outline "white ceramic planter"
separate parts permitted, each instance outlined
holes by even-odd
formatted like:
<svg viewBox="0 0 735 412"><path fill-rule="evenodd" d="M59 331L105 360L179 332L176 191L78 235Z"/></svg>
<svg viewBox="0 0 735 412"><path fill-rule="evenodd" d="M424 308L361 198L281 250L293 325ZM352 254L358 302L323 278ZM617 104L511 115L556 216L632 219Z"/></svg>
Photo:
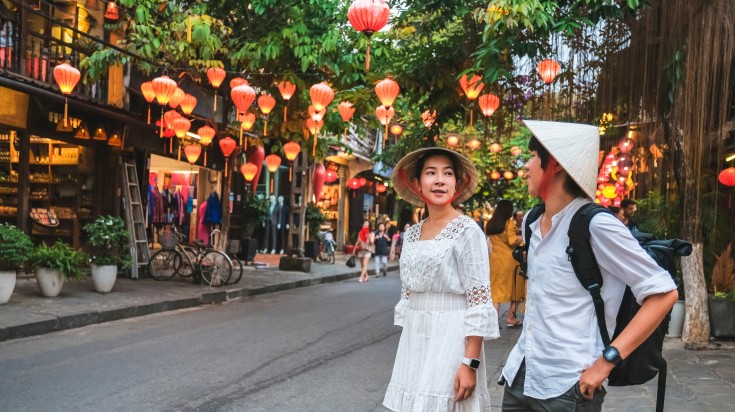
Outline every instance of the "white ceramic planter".
<svg viewBox="0 0 735 412"><path fill-rule="evenodd" d="M668 335L670 337L681 337L682 334L685 316L685 302L680 300L675 303L672 309Z"/></svg>
<svg viewBox="0 0 735 412"><path fill-rule="evenodd" d="M117 272L117 265L107 265L99 266L92 264L91 266L92 278L95 290L101 293L107 293L111 291L116 280Z"/></svg>
<svg viewBox="0 0 735 412"><path fill-rule="evenodd" d="M60 293L64 280L63 276L59 270L38 267L36 270L36 276L37 284L41 293L45 297L55 297Z"/></svg>
<svg viewBox="0 0 735 412"><path fill-rule="evenodd" d="M16 271L0 271L0 304L4 304L8 302L14 290L16 282Z"/></svg>

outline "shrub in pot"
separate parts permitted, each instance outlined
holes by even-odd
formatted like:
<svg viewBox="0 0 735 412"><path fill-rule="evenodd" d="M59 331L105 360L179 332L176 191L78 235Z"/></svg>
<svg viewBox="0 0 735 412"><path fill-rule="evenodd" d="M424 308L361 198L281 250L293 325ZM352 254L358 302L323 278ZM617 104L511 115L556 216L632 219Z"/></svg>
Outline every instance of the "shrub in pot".
<svg viewBox="0 0 735 412"><path fill-rule="evenodd" d="M268 211L269 203L267 199L257 196L250 192L246 196L243 202L242 211L242 216L243 238L241 241L240 253L238 255L239 260L252 261L257 253L257 240L252 238L253 233L257 227L263 225L268 216Z"/></svg>
<svg viewBox="0 0 735 412"><path fill-rule="evenodd" d="M84 226L83 230L88 235L87 243L89 247L91 268L93 283L96 291L102 293L110 292L116 280L118 268L128 269L132 262L129 247L129 233L122 218L114 216L101 216L94 221Z"/></svg>
<svg viewBox="0 0 735 412"><path fill-rule="evenodd" d="M16 227L10 224L5 223L0 225L0 304L7 303L14 289L16 281L16 270L22 267L29 259L34 247L29 236Z"/></svg>
<svg viewBox="0 0 735 412"><path fill-rule="evenodd" d="M86 276L86 272L85 267L86 257L84 253L77 251L67 244L58 240L53 246L49 246L44 243L35 248L30 260L32 266L36 272L36 278L39 289L43 296L50 297L57 296L60 292L65 279L83 280Z"/></svg>
<svg viewBox="0 0 735 412"><path fill-rule="evenodd" d="M311 240L305 242L305 256L309 257L315 260L318 253L318 235L320 226L327 221L326 217L321 210L314 203L308 203L305 213L305 221L309 230L309 237Z"/></svg>

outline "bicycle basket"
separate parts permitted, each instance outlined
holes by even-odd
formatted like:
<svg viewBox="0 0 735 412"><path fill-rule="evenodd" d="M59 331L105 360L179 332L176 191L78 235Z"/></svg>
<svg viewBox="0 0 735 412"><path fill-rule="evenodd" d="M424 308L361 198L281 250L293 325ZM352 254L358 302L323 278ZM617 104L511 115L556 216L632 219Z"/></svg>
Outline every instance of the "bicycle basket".
<svg viewBox="0 0 735 412"><path fill-rule="evenodd" d="M163 250L174 250L178 242L178 237L175 232L167 231L163 231L159 231L158 241L161 245Z"/></svg>

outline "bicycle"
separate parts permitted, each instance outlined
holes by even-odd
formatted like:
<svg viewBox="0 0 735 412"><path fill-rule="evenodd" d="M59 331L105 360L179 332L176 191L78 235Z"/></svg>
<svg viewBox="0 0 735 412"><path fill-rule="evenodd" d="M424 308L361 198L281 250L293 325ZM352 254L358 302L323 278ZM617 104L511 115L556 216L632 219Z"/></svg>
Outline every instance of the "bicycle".
<svg viewBox="0 0 735 412"><path fill-rule="evenodd" d="M320 241L320 251L317 257L317 260L327 262L334 264L336 260L335 257L335 247L336 243L333 238L331 230L326 231L320 231L317 235Z"/></svg>
<svg viewBox="0 0 735 412"><path fill-rule="evenodd" d="M155 280L168 280L177 275L184 277L192 276L195 272L200 273L203 280L209 285L215 287L223 286L227 284L232 274L233 265L230 257L226 254L211 247L196 239L193 246L183 246L178 241L181 236L175 226L172 226L174 230L171 236L175 237L175 244L172 249L170 244L152 255L148 264L148 274Z"/></svg>

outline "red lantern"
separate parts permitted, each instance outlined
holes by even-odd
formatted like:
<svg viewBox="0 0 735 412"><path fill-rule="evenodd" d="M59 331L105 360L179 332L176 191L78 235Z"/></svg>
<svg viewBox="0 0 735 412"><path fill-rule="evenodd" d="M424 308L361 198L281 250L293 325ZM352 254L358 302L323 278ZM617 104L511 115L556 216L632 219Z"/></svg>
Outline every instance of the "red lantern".
<svg viewBox="0 0 735 412"><path fill-rule="evenodd" d="M272 154L265 157L265 162L268 169L271 173L275 173L278 169L279 168L281 163L281 159L279 155Z"/></svg>
<svg viewBox="0 0 735 412"><path fill-rule="evenodd" d="M390 122L394 115L394 108L387 108L384 106L378 106L375 113L377 118L382 125L386 125Z"/></svg>
<svg viewBox="0 0 735 412"><path fill-rule="evenodd" d="M177 87L174 93L170 99L169 102L169 106L173 109L174 109L180 105L180 104L183 100L186 94L181 88Z"/></svg>
<svg viewBox="0 0 735 412"><path fill-rule="evenodd" d="M229 157L236 147L237 143L231 137L227 136L219 141L219 145L224 157L225 157L226 163L224 171L225 173L226 178L228 174L228 163Z"/></svg>
<svg viewBox="0 0 735 412"><path fill-rule="evenodd" d="M209 145L213 139L216 132L212 127L208 126L203 126L197 130L197 134L200 136L200 143L205 147Z"/></svg>
<svg viewBox="0 0 735 412"><path fill-rule="evenodd" d="M252 183L252 190L256 192L257 184L259 181L260 175L264 161L265 156L265 152L263 146L259 145L252 145L247 149L246 158L247 162L255 164L258 170Z"/></svg>
<svg viewBox="0 0 735 412"><path fill-rule="evenodd" d="M155 98L155 94L153 90L153 84L150 80L141 84L141 91L143 95L145 100L149 103L148 110L148 118L147 122L150 124L150 104Z"/></svg>
<svg viewBox="0 0 735 412"><path fill-rule="evenodd" d="M634 141L626 137L622 139L618 145L619 149L620 149L621 153L626 154L630 153L634 145Z"/></svg>
<svg viewBox="0 0 735 412"><path fill-rule="evenodd" d="M351 118L353 115L356 109L352 107L353 105L351 102L347 101L342 101L338 106L338 110L340 114L340 115L344 122L350 122Z"/></svg>
<svg viewBox="0 0 735 412"><path fill-rule="evenodd" d="M258 168L255 164L248 162L241 166L241 171L243 175L247 182L252 182L254 178L258 172Z"/></svg>
<svg viewBox="0 0 735 412"><path fill-rule="evenodd" d="M449 147L454 147L458 144L459 140L459 138L455 135L451 135L446 138L446 142Z"/></svg>
<svg viewBox="0 0 735 412"><path fill-rule="evenodd" d="M489 150L494 153L497 153L501 151L502 150L502 146L496 142L495 142L490 145Z"/></svg>
<svg viewBox="0 0 735 412"><path fill-rule="evenodd" d="M249 84L247 80L241 77L236 77L232 79L229 81L230 89L233 89L241 85L247 85Z"/></svg>
<svg viewBox="0 0 735 412"><path fill-rule="evenodd" d="M262 94L258 99L258 105L261 111L266 117L264 124L264 136L267 136L267 116L272 110L276 103L275 98L268 94Z"/></svg>
<svg viewBox="0 0 735 412"><path fill-rule="evenodd" d="M307 119L306 121L306 125L309 130L312 134L316 136L320 131L323 125L323 121L315 121L312 119Z"/></svg>
<svg viewBox="0 0 735 412"><path fill-rule="evenodd" d="M335 182L338 178L338 176L337 172L331 169L328 169L326 172L326 176L325 178L327 183L331 183Z"/></svg>
<svg viewBox="0 0 735 412"><path fill-rule="evenodd" d="M54 67L53 74L54 78L58 85L62 94L68 96L73 90L80 78L80 72L78 70L67 63L63 63ZM64 127L67 127L68 121L68 97L65 97L64 114Z"/></svg>
<svg viewBox="0 0 735 412"><path fill-rule="evenodd" d="M386 192L387 188L386 185L382 184L383 183L378 183L376 186L376 192L378 193L382 193Z"/></svg>
<svg viewBox="0 0 735 412"><path fill-rule="evenodd" d="M324 107L322 110L318 110L312 105L311 104L308 108L308 113L311 119L317 122L322 120L325 114L326 114L326 110Z"/></svg>
<svg viewBox="0 0 735 412"><path fill-rule="evenodd" d="M390 131L392 135L398 136L403 133L403 128L399 125L397 124L395 124L390 127Z"/></svg>
<svg viewBox="0 0 735 412"><path fill-rule="evenodd" d="M400 90L398 83L391 79L387 78L377 83L375 89L377 95L382 105L388 108L392 106Z"/></svg>
<svg viewBox="0 0 735 412"><path fill-rule="evenodd" d="M172 123L174 132L178 138L182 139L185 137L191 126L191 122L187 119L183 117L179 117L174 119Z"/></svg>
<svg viewBox="0 0 735 412"><path fill-rule="evenodd" d="M322 194L322 189L325 182L326 176L326 169L322 163L317 163L314 168L312 179L313 185L313 191L315 199L315 202L319 202L321 198Z"/></svg>
<svg viewBox="0 0 735 412"><path fill-rule="evenodd" d="M425 127L430 128L433 124L435 122L436 116L436 111L431 112L427 110L422 113L422 121Z"/></svg>
<svg viewBox="0 0 735 412"><path fill-rule="evenodd" d="M154 79L152 82L153 84L153 89L157 100L160 105L163 106L167 105L178 87L176 81L175 81L164 75Z"/></svg>
<svg viewBox="0 0 735 412"><path fill-rule="evenodd" d="M499 106L500 101L496 95L492 94L486 94L481 96L480 97L478 102L484 116L488 117L492 115L496 111Z"/></svg>
<svg viewBox="0 0 735 412"><path fill-rule="evenodd" d="M226 76L226 73L224 69L217 67L213 68L209 68L206 73L208 79L210 83L215 90L214 99L214 105L213 110L216 111L217 109L217 100L216 91L224 80Z"/></svg>
<svg viewBox="0 0 735 412"><path fill-rule="evenodd" d="M195 164L201 154L202 149L199 144L193 143L185 146L184 151L187 159L190 164Z"/></svg>
<svg viewBox="0 0 735 412"><path fill-rule="evenodd" d="M110 1L107 6L106 11L104 15L105 18L112 21L115 21L119 19L119 13L118 8L115 1Z"/></svg>
<svg viewBox="0 0 735 412"><path fill-rule="evenodd" d="M490 178L493 180L498 180L500 177L501 176L499 172L495 171L494 171L490 174Z"/></svg>
<svg viewBox="0 0 735 412"><path fill-rule="evenodd" d="M297 86L289 81L285 80L278 83L279 91L282 97L286 102L284 106L284 124L287 120L287 103L294 94Z"/></svg>
<svg viewBox="0 0 735 412"><path fill-rule="evenodd" d="M237 108L238 113L246 113L252 104L256 97L256 93L254 89L247 84L243 84L232 89L231 92L231 97L234 103Z"/></svg>
<svg viewBox="0 0 735 412"><path fill-rule="evenodd" d="M516 156L520 155L522 153L522 149L518 146L513 146L510 150L511 155Z"/></svg>
<svg viewBox="0 0 735 412"><path fill-rule="evenodd" d="M330 104L334 97L334 91L325 83L324 82L317 84L313 85L310 89L310 97L313 105L316 110L320 111L327 107Z"/></svg>
<svg viewBox="0 0 735 412"><path fill-rule="evenodd" d="M481 91L484 87L484 83L481 82L481 77L477 75L473 75L473 77L468 82L466 74L460 78L459 82L462 89L467 97L470 101L474 101L479 95Z"/></svg>
<svg viewBox="0 0 735 412"><path fill-rule="evenodd" d="M481 146L481 142L480 141L476 139L473 139L468 142L467 143L468 148L469 148L474 151L475 150L476 150Z"/></svg>
<svg viewBox="0 0 735 412"><path fill-rule="evenodd" d="M348 10L348 20L355 30L363 33L368 39L368 43L366 55L366 70L369 70L370 64L370 39L372 35L382 29L388 22L390 15L390 9L385 0L355 0Z"/></svg>
<svg viewBox="0 0 735 412"><path fill-rule="evenodd" d="M735 167L730 167L723 170L719 173L718 178L719 182L726 186L731 187L735 186Z"/></svg>
<svg viewBox="0 0 735 412"><path fill-rule="evenodd" d="M188 94L186 94L180 105L182 111L186 114L191 114L196 106L197 102L197 98L192 95Z"/></svg>
<svg viewBox="0 0 735 412"><path fill-rule="evenodd" d="M359 179L355 178L353 178L348 181L348 185L350 188L351 189L356 190L360 188L360 183Z"/></svg>
<svg viewBox="0 0 735 412"><path fill-rule="evenodd" d="M243 137L243 131L250 131L256 121L256 117L254 113L247 113L245 114L238 114L238 119L241 123L240 134L240 143L242 146L244 142Z"/></svg>
<svg viewBox="0 0 735 412"><path fill-rule="evenodd" d="M554 81L560 70L560 66L558 62L550 59L541 61L538 65L537 70L540 76L545 83L549 84Z"/></svg>
<svg viewBox="0 0 735 412"><path fill-rule="evenodd" d="M173 121L181 116L179 113L174 110L170 110L166 112L163 114L164 124L168 130L174 130Z"/></svg>
<svg viewBox="0 0 735 412"><path fill-rule="evenodd" d="M513 172L507 171L506 170L503 174L503 177L507 180L512 180L514 177L515 176Z"/></svg>
<svg viewBox="0 0 735 412"><path fill-rule="evenodd" d="M289 142L283 145L283 149L287 159L290 163L294 161L298 155L301 149L299 144L295 142ZM289 181L293 180L292 179L292 164L289 170Z"/></svg>
<svg viewBox="0 0 735 412"><path fill-rule="evenodd" d="M367 179L363 177L362 177L358 179L358 181L361 188L367 184Z"/></svg>

